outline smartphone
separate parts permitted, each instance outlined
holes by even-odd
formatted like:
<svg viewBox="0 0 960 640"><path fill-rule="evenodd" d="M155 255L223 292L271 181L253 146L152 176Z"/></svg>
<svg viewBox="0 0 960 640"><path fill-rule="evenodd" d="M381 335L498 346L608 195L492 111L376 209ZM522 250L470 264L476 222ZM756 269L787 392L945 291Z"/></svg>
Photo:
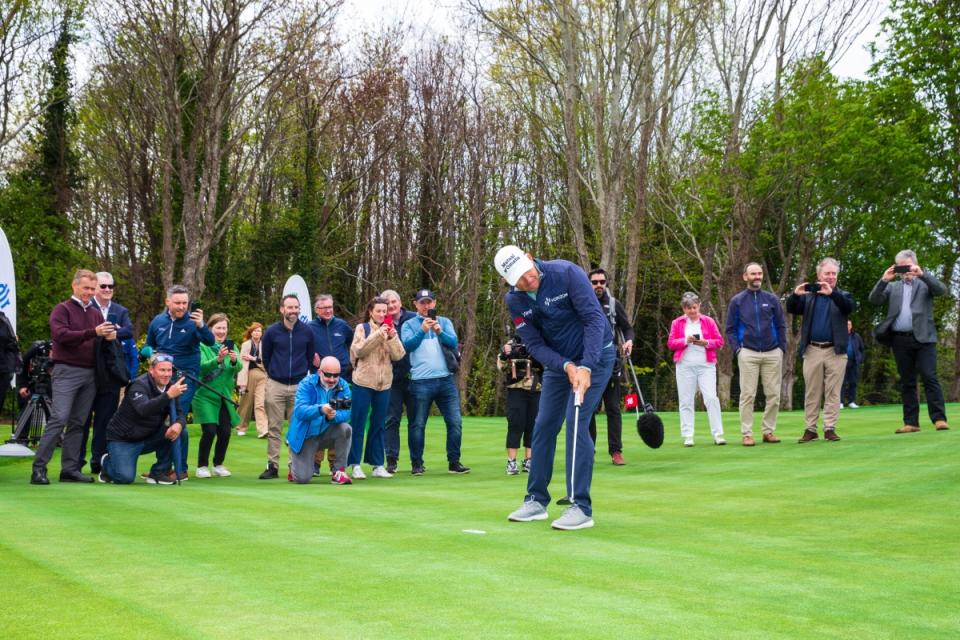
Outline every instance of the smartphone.
<svg viewBox="0 0 960 640"><path fill-rule="evenodd" d="M190 303L190 313L192 313L198 310L202 310L203 305L200 301L196 300Z"/></svg>
<svg viewBox="0 0 960 640"><path fill-rule="evenodd" d="M692 336L694 339L699 341L701 338L700 334L692 334Z"/></svg>
<svg viewBox="0 0 960 640"><path fill-rule="evenodd" d="M908 273L912 270L912 265L895 265L892 271L896 274L903 274Z"/></svg>
<svg viewBox="0 0 960 640"><path fill-rule="evenodd" d="M431 309L429 310L428 311L428 318L435 320L437 319L437 314L436 309Z"/></svg>
<svg viewBox="0 0 960 640"><path fill-rule="evenodd" d="M818 282L809 282L805 284L805 291L810 292L818 292L821 288L821 284Z"/></svg>
<svg viewBox="0 0 960 640"><path fill-rule="evenodd" d="M389 327L393 327L394 323L394 319L393 316L388 313L384 317L384 319L383 324Z"/></svg>
<svg viewBox="0 0 960 640"><path fill-rule="evenodd" d="M235 345L234 341L228 338L224 340L223 345L225 347L230 351L234 351Z"/></svg>
<svg viewBox="0 0 960 640"><path fill-rule="evenodd" d="M106 321L111 323L117 326L117 322L118 318L116 314L111 313L107 315Z"/></svg>

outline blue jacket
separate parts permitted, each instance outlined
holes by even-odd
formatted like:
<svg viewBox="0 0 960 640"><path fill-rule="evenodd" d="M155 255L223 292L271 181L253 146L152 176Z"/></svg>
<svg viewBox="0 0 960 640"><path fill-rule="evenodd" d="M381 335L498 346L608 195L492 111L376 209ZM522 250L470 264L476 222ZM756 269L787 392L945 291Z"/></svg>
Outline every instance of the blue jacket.
<svg viewBox="0 0 960 640"><path fill-rule="evenodd" d="M129 313L127 308L111 300L106 316L104 316L106 321L111 321L118 327L117 334L117 339L122 340L133 339L133 328L132 323L129 317ZM95 299L93 304L98 304Z"/></svg>
<svg viewBox="0 0 960 640"><path fill-rule="evenodd" d="M542 274L539 288L534 299L528 293L512 288L504 297L517 331L532 356L549 369L562 372L564 363L569 361L592 370L597 367L602 350L612 345L613 335L611 327L592 288L586 273L579 266L564 260L543 261L535 260L535 264Z"/></svg>
<svg viewBox="0 0 960 640"><path fill-rule="evenodd" d="M411 378L415 380L437 379L452 375L446 365L446 361L441 349L440 343L456 351L458 340L452 323L447 317L437 316L442 331L438 334L433 331L424 332L421 327L424 317L415 316L413 320L406 322L401 328L401 338L404 348L410 357L411 373Z"/></svg>
<svg viewBox="0 0 960 640"><path fill-rule="evenodd" d="M261 353L263 366L269 378L282 384L289 385L297 384L307 376L315 352L314 343L314 335L306 323L298 320L290 332L281 320L267 328L261 340Z"/></svg>
<svg viewBox="0 0 960 640"><path fill-rule="evenodd" d="M851 294L835 287L829 297L830 303L828 310L832 334L833 350L838 355L846 354L847 350L848 336L847 325L848 315L855 309L855 303ZM802 315L801 332L799 346L799 352L802 356L809 341L815 305L820 294L810 293L802 296L793 293L787 298L786 305L787 311L794 315Z"/></svg>
<svg viewBox="0 0 960 640"><path fill-rule="evenodd" d="M287 432L287 444L294 453L299 453L306 438L321 435L333 424L350 422L351 409L338 409L333 420L328 420L320 409L321 405L326 404L331 398L338 397L351 398L350 384L340 377L336 386L328 390L321 385L318 374L310 374L299 383L296 393L293 413L290 419Z"/></svg>
<svg viewBox="0 0 960 640"><path fill-rule="evenodd" d="M342 373L346 375L352 368L349 356L349 349L353 339L354 332L347 322L335 316L327 323L317 316L308 325L313 332L315 351L320 357L333 356L337 358L340 363ZM311 362L310 373L317 372Z"/></svg>
<svg viewBox="0 0 960 640"><path fill-rule="evenodd" d="M392 363L393 369L393 376L394 384L407 377L411 369L410 358L409 352L405 352L404 357L400 360ZM395 329L400 336L403 324L411 319L418 318L417 314L401 307L399 319L395 319Z"/></svg>
<svg viewBox="0 0 960 640"><path fill-rule="evenodd" d="M178 320L173 320L166 310L154 317L149 326L147 332L146 344L152 347L155 352L160 352L173 356L175 367L197 375L200 368L200 354L199 347L201 343L211 346L215 343L215 339L209 328L205 325L198 327L187 313Z"/></svg>
<svg viewBox="0 0 960 640"><path fill-rule="evenodd" d="M725 330L726 339L735 353L739 352L741 348L764 352L778 348L786 352L786 335L784 314L777 296L770 292L761 290L755 292L745 288L731 299L728 308Z"/></svg>

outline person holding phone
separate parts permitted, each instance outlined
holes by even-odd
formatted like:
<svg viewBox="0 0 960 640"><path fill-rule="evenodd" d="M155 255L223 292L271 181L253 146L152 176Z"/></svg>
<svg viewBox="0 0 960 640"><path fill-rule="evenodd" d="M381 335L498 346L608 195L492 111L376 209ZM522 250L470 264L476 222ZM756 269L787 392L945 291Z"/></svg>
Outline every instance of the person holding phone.
<svg viewBox="0 0 960 640"><path fill-rule="evenodd" d="M419 316L402 324L401 337L404 349L410 354L411 373L410 390L415 411L409 425L409 448L413 475L422 475L425 471L423 455L425 427L432 403L436 404L444 419L446 427L446 450L449 474L467 474L471 470L461 463L462 420L460 410L460 394L453 374L448 366L444 348L454 350L458 349L458 339L452 323L448 318L437 315L435 294L428 289L421 289L415 293L414 304Z"/></svg>
<svg viewBox="0 0 960 640"><path fill-rule="evenodd" d="M241 421L233 404L224 399L232 397L237 376L243 366L232 341L226 337L229 330L229 320L226 314L218 313L210 317L207 325L217 341L211 346L200 344L201 359L200 368L201 380L207 385L198 389L193 402L194 419L201 424L202 433L198 450L197 478L228 477L232 474L224 465L232 428ZM216 444L213 459L213 468L209 468L209 455L215 440Z"/></svg>
<svg viewBox="0 0 960 640"><path fill-rule="evenodd" d="M107 448L107 440L106 429L120 402L120 385L115 383L98 386L90 414L87 419L83 432L81 467L85 464L84 458L87 448L87 442L92 428L92 440L90 450L90 469L95 476L100 470L100 461ZM133 338L133 328L128 309L114 300L115 284L112 274L108 272L100 272L96 274L98 283L93 302L100 308L103 318L115 326L118 340L125 341Z"/></svg>
<svg viewBox="0 0 960 640"><path fill-rule="evenodd" d="M899 373L903 408L903 425L895 433L911 433L919 431L919 405L916 380L918 372L923 380L929 416L937 430L948 430L943 393L937 375L937 335L933 312L933 298L947 293L947 287L930 273L919 266L915 252L905 249L895 255L895 264L886 269L868 297L871 304L888 306L886 318L874 330L877 341L892 348ZM899 274L901 280L893 282Z"/></svg>
<svg viewBox="0 0 960 640"><path fill-rule="evenodd" d="M197 301L191 302L189 289L183 285L176 284L167 289L165 301L165 310L153 318L147 330L146 345L152 348L154 352L161 352L174 357L174 368L198 378L200 371L200 345L214 346L216 340L204 321L202 305ZM174 453L183 464L180 480L186 480L188 476L188 429L184 428L176 442ZM197 388L197 384L188 378L186 391L179 399L184 417L190 412L193 398Z"/></svg>
<svg viewBox="0 0 960 640"><path fill-rule="evenodd" d="M700 313L700 299L694 292L685 292L680 301L683 313L672 322L667 345L673 353L673 359L676 364L676 377L678 393L681 434L685 448L694 446L695 393L699 387L707 412L710 429L716 445L725 445L720 404L716 389L716 373L717 351L724 346L724 340L715 321L711 317Z"/></svg>
<svg viewBox="0 0 960 640"><path fill-rule="evenodd" d="M805 429L799 440L801 444L818 439L818 425L822 403L824 439L830 441L839 441L836 429L840 406L840 395L847 364L848 316L856 308L852 295L837 286L839 263L834 258L826 257L818 263L816 271L817 282L800 283L786 300L787 313L803 316L798 349L803 362L803 375L805 386Z"/></svg>

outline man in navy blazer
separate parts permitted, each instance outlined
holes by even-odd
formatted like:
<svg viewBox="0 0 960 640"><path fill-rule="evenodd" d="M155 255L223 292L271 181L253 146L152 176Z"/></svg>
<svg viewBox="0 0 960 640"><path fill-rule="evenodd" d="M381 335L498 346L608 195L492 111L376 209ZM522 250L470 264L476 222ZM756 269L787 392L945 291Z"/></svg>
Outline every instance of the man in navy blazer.
<svg viewBox="0 0 960 640"><path fill-rule="evenodd" d="M87 446L92 421L93 435L91 447L90 467L93 474L98 474L101 469L101 459L107 451L107 426L117 409L119 402L120 386L112 383L105 387L98 387L94 401L83 432L80 468L84 466ZM97 287L94 297L94 303L101 311L103 317L107 322L111 322L117 327L117 338L122 341L133 337L133 329L128 309L113 300L115 284L112 274L108 272L97 272Z"/></svg>
<svg viewBox="0 0 960 640"><path fill-rule="evenodd" d="M902 250L895 256L895 264L887 268L869 295L869 301L875 305L888 304L887 317L874 329L878 341L892 347L900 378L904 425L895 433L910 433L919 431L919 406L916 377L918 372L923 379L929 415L937 430L948 430L943 394L937 375L936 351L937 335L933 315L932 298L947 293L945 285L918 265L916 254L910 250ZM901 276L900 281L892 282L897 275Z"/></svg>

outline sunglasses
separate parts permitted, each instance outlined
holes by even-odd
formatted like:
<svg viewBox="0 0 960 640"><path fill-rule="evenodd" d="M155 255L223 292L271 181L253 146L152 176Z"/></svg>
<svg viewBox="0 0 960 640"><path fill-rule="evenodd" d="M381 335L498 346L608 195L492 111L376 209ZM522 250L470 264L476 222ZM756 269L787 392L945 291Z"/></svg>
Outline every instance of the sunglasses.
<svg viewBox="0 0 960 640"><path fill-rule="evenodd" d="M113 290L115 285L113 284L100 284L99 287L101 289L106 289Z"/></svg>
<svg viewBox="0 0 960 640"><path fill-rule="evenodd" d="M151 361L153 363L161 363L166 362L171 363L175 362L173 356L165 354L154 354Z"/></svg>
<svg viewBox="0 0 960 640"><path fill-rule="evenodd" d="M602 285L606 283L606 281L604 280L591 280L591 284L598 285Z"/></svg>
<svg viewBox="0 0 960 640"><path fill-rule="evenodd" d="M322 373L323 377L333 379L340 377L340 373L332 373L324 371L320 372Z"/></svg>

